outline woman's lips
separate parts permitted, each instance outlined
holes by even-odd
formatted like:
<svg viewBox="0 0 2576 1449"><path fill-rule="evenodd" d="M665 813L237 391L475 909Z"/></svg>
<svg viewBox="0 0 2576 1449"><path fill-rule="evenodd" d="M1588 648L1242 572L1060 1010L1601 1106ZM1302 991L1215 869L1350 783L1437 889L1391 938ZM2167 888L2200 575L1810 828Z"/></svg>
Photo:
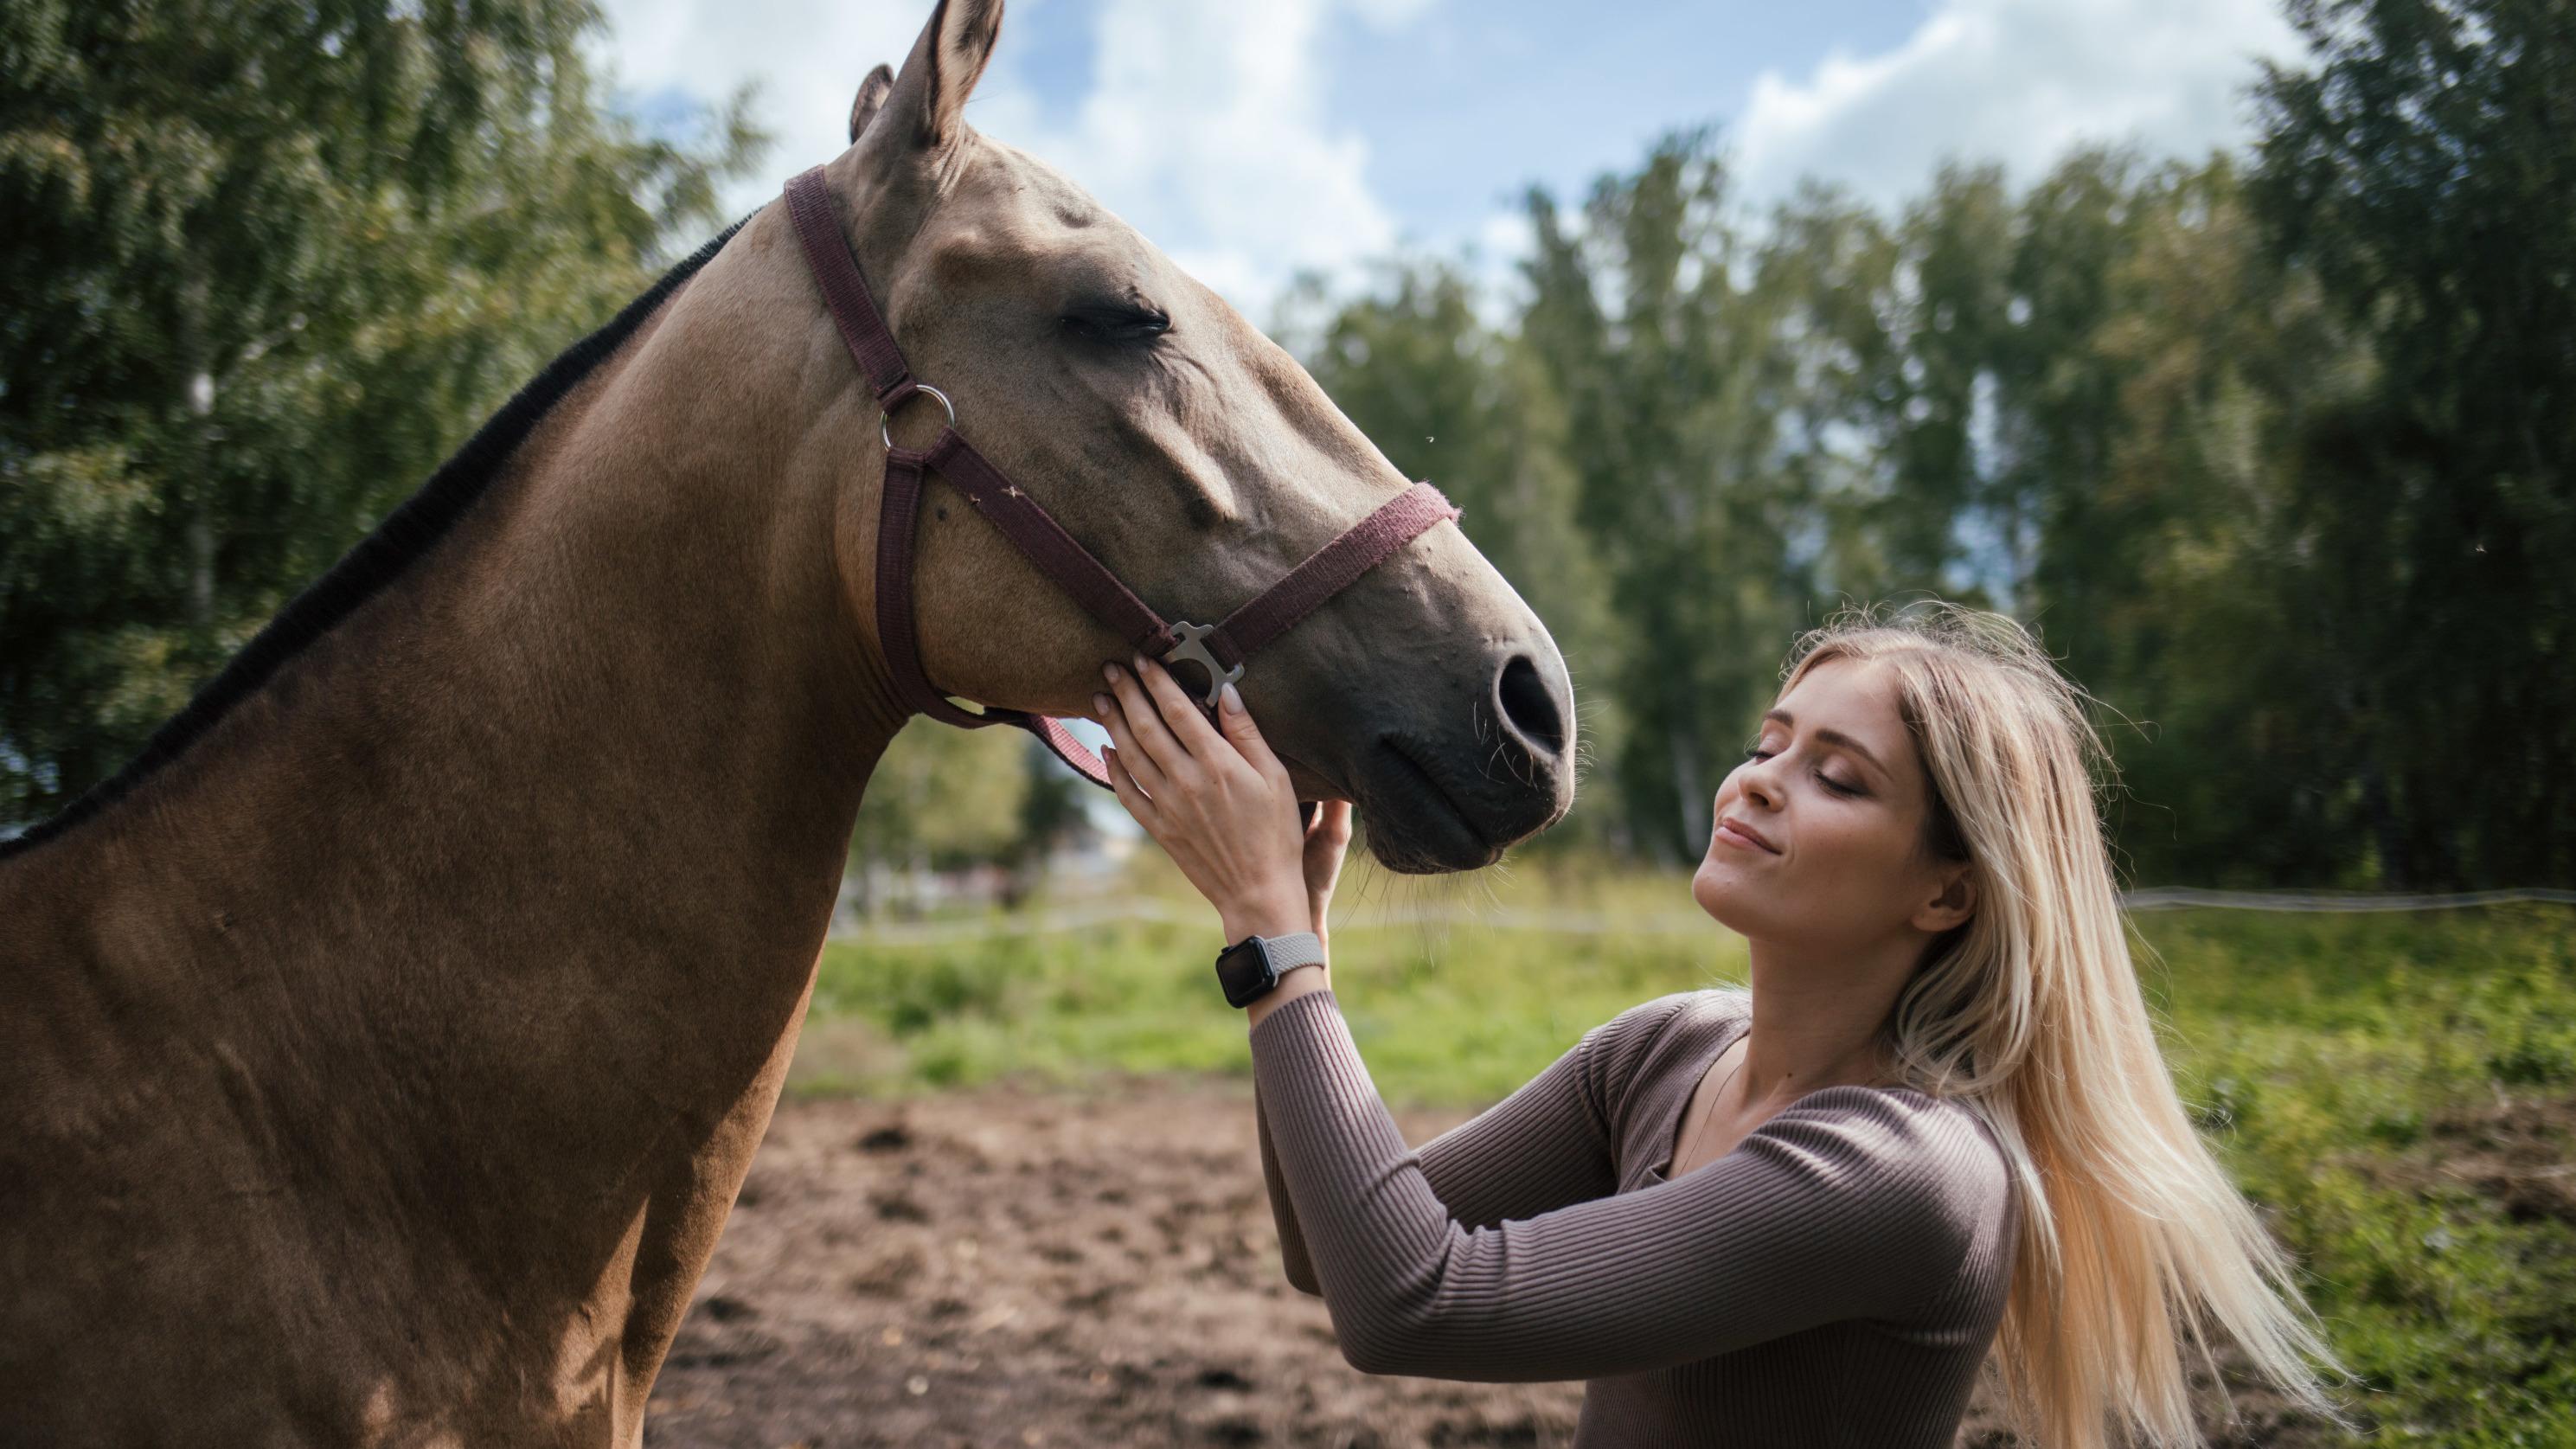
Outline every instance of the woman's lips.
<svg viewBox="0 0 2576 1449"><path fill-rule="evenodd" d="M1733 820L1721 820L1715 832L1716 839L1736 847L1771 854L1779 854L1777 850L1758 836L1738 825Z"/></svg>

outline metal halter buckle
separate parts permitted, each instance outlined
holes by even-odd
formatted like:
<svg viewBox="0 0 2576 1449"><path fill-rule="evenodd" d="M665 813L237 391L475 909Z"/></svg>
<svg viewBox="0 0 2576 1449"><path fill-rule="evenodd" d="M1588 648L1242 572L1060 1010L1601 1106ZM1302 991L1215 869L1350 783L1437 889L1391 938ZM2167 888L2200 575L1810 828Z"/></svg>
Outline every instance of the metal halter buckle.
<svg viewBox="0 0 2576 1449"><path fill-rule="evenodd" d="M926 395L937 401L945 411L947 424L953 427L957 417L956 409L948 396L934 386L914 381L909 389L896 396L892 405L881 414L881 437L889 451L894 447L891 437L891 419L894 410L913 395Z"/></svg>
<svg viewBox="0 0 2576 1449"><path fill-rule="evenodd" d="M1218 705L1222 687L1241 678L1245 667L1239 663L1229 670L1221 667L1203 642L1217 627L1175 620L1170 626L1171 632L1183 641L1164 653L1160 658L1167 667L1176 660L1196 661L1205 670L1210 680L1203 703L1212 709Z"/></svg>

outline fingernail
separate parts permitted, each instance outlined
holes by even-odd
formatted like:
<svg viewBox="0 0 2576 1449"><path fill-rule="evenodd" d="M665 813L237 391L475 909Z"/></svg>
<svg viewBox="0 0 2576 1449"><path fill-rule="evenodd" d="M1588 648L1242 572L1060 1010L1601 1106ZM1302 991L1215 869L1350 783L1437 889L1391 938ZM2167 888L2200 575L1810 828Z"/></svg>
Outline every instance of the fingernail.
<svg viewBox="0 0 2576 1449"><path fill-rule="evenodd" d="M1096 715L1105 718L1110 710L1112 702L1110 696L1103 694L1095 694L1093 701Z"/></svg>
<svg viewBox="0 0 2576 1449"><path fill-rule="evenodd" d="M1114 684L1118 677L1118 666L1114 663L1108 663L1104 665L1104 677L1110 682Z"/></svg>
<svg viewBox="0 0 2576 1449"><path fill-rule="evenodd" d="M1221 700L1227 713L1242 714L1244 709L1239 693L1233 683L1229 682L1221 687Z"/></svg>
<svg viewBox="0 0 2576 1449"><path fill-rule="evenodd" d="M1139 652L1132 656L1134 669L1141 675L1145 673L1147 668L1147 659Z"/></svg>

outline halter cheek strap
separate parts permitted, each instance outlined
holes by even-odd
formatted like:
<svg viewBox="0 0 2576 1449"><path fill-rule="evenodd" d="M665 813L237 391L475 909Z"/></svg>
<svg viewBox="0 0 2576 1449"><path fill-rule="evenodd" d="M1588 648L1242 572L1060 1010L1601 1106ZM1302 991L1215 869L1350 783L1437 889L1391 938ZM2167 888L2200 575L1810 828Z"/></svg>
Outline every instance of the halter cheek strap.
<svg viewBox="0 0 2576 1449"><path fill-rule="evenodd" d="M1214 705L1221 685L1241 677L1248 657L1416 537L1461 513L1429 482L1417 482L1305 559L1278 582L1213 625L1165 620L955 430L956 412L946 395L913 378L839 230L822 167L791 178L784 195L801 247L837 328L887 416L924 394L947 410L947 421L929 448L895 447L888 432L874 599L882 653L902 702L910 710L965 728L1007 723L1029 730L1078 773L1104 788L1110 783L1104 765L1059 719L994 705L976 713L959 707L930 683L921 664L911 589L916 528L924 476L934 470L1079 605L1149 658L1198 661L1210 677L1204 703Z"/></svg>

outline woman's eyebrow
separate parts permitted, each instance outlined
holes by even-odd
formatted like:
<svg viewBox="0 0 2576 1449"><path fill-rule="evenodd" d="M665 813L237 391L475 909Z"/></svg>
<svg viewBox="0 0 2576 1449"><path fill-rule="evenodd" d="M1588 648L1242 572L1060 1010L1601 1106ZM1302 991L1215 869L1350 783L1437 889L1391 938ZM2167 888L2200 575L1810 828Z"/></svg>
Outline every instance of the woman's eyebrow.
<svg viewBox="0 0 2576 1449"><path fill-rule="evenodd" d="M1883 776L1892 778L1886 766L1860 741L1838 730L1821 727L1814 731L1816 737L1826 742L1850 750ZM1777 722L1786 727L1794 728L1794 719L1788 711L1774 708L1763 716L1763 723Z"/></svg>

